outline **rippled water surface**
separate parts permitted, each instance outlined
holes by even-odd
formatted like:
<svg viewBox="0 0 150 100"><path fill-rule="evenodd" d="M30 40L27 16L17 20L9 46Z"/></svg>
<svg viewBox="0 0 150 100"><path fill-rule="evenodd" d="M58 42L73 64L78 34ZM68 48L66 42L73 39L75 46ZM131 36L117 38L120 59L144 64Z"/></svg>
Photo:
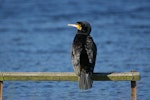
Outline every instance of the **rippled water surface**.
<svg viewBox="0 0 150 100"><path fill-rule="evenodd" d="M74 23L78 21L85 20L91 23L92 29L92 36L97 45L98 51L97 59L95 68L95 72L125 72L133 70L139 71L141 74L141 80L137 82L137 96L138 100L150 100L150 91L149 93L150 81L150 44L150 0L115 0L111 1L103 0L82 0L78 1L68 0L7 0L0 0L0 71L4 72L71 72L73 71L70 54L70 49L76 30L67 26L68 23ZM85 91L79 90L77 82L55 82L51 81L41 82L31 82L9 81L4 83L3 99L6 100L67 100L84 100L82 99L91 100L130 100L130 82L94 82L92 89Z"/></svg>

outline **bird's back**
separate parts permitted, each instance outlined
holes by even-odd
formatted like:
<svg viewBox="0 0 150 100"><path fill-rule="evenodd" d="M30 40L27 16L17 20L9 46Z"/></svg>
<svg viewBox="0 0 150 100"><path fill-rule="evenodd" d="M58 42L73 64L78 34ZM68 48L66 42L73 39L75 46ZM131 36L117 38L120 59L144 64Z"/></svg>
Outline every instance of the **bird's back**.
<svg viewBox="0 0 150 100"><path fill-rule="evenodd" d="M96 54L97 50L96 51L96 46L91 36L89 34L88 36L86 35L77 34L74 39L72 47L72 62L75 70L76 68L79 69L74 71L77 73L78 73L82 70L86 70L88 72L92 70L92 73L94 68L96 58Z"/></svg>

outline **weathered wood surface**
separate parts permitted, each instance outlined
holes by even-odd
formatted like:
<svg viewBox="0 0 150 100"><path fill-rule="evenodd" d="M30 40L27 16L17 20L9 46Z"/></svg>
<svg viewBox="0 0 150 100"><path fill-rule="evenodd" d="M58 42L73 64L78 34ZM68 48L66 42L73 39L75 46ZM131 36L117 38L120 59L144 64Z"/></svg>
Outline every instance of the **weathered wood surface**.
<svg viewBox="0 0 150 100"><path fill-rule="evenodd" d="M3 88L3 83L4 82L0 81L0 100L2 100L2 96Z"/></svg>
<svg viewBox="0 0 150 100"><path fill-rule="evenodd" d="M74 72L0 72L0 81L77 81L78 79L78 78ZM93 80L96 81L133 81L140 80L140 73L138 72L123 72L121 73L94 73L93 76Z"/></svg>
<svg viewBox="0 0 150 100"><path fill-rule="evenodd" d="M131 81L131 96L132 100L137 100L136 97L136 81Z"/></svg>

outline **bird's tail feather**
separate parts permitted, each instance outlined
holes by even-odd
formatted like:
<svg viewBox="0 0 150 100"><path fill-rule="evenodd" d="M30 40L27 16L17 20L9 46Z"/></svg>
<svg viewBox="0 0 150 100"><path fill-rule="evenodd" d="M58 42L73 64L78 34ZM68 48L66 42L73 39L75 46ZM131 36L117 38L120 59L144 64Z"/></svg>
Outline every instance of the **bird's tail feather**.
<svg viewBox="0 0 150 100"><path fill-rule="evenodd" d="M79 83L79 88L83 90L90 89L92 86L93 81L92 78L92 73L88 72L88 73L84 71L81 71L78 81Z"/></svg>

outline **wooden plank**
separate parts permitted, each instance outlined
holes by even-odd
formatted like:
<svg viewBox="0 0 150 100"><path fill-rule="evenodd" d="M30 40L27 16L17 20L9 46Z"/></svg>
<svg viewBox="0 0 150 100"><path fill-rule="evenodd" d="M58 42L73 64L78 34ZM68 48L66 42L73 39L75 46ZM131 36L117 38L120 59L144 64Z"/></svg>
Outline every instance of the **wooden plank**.
<svg viewBox="0 0 150 100"><path fill-rule="evenodd" d="M6 81L75 81L77 80L77 76L73 73L65 72L66 73L58 72L49 72L51 73L47 72L6 72L4 73L3 71L3 79Z"/></svg>
<svg viewBox="0 0 150 100"><path fill-rule="evenodd" d="M1 71L0 74L0 81L3 81L3 75Z"/></svg>
<svg viewBox="0 0 150 100"><path fill-rule="evenodd" d="M74 72L1 72L0 75L0 81L77 81L78 79L78 78L75 74ZM93 76L93 80L96 81L131 81L140 80L140 73L138 72L124 72L122 73L94 73Z"/></svg>
<svg viewBox="0 0 150 100"><path fill-rule="evenodd" d="M93 80L98 81L127 81L136 80L140 80L140 73L138 72L124 72L120 73L94 73L93 78Z"/></svg>

